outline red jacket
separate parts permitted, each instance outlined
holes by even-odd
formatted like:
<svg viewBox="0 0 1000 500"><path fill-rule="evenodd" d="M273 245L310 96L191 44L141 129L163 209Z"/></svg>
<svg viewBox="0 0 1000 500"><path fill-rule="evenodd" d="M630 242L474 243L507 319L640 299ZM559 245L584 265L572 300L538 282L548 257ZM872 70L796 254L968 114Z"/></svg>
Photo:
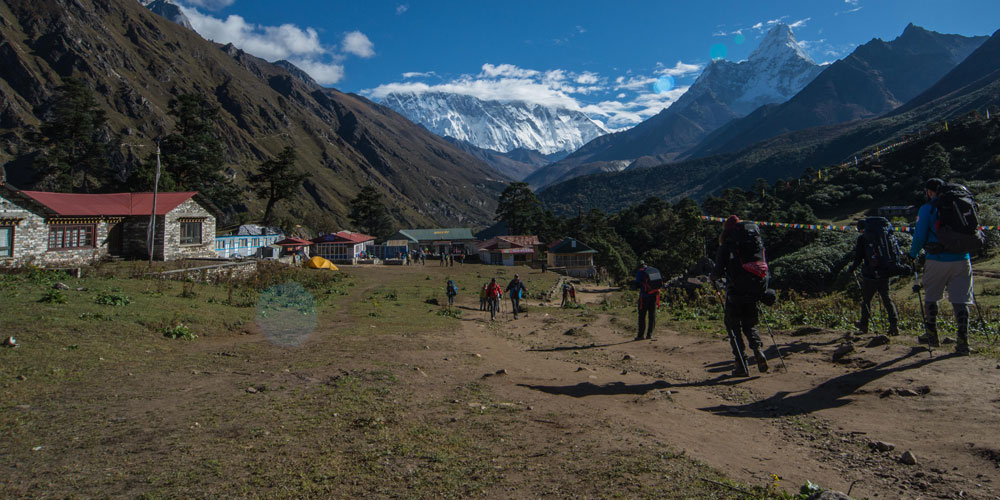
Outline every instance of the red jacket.
<svg viewBox="0 0 1000 500"><path fill-rule="evenodd" d="M492 298L498 298L502 296L502 290L498 283L493 283L487 287L487 297Z"/></svg>

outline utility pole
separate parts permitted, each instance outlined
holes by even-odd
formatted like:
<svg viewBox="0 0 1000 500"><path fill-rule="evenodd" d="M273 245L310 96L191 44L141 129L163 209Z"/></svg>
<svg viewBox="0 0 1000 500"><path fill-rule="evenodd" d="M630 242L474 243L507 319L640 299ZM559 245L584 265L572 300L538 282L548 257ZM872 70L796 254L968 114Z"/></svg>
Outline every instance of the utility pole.
<svg viewBox="0 0 1000 500"><path fill-rule="evenodd" d="M157 140L156 149L156 166L152 204L151 218L147 238L149 253L149 266L151 269L153 261L155 246L156 216L156 212L158 185L160 174L160 153L159 140Z"/></svg>

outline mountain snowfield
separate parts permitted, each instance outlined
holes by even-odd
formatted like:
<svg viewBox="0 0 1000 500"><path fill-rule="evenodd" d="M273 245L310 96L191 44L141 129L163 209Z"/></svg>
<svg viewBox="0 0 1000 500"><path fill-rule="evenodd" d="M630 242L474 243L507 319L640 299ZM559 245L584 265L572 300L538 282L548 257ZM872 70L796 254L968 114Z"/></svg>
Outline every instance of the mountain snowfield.
<svg viewBox="0 0 1000 500"><path fill-rule="evenodd" d="M438 135L461 140L482 148L506 153L519 148L537 151L546 155L561 152L573 151L595 138L608 133L605 127L581 112L519 101L506 101L484 100L468 95L439 92L420 93L390 93L380 100L380 104L387 106Z"/></svg>

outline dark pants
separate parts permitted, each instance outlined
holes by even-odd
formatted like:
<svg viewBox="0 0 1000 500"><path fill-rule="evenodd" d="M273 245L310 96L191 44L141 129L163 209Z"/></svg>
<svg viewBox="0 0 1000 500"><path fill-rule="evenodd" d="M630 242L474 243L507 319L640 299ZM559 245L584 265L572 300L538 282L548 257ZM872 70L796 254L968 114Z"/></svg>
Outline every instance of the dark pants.
<svg viewBox="0 0 1000 500"><path fill-rule="evenodd" d="M651 295L646 297L640 297L639 301L638 320L638 329L637 338L642 338L645 333L645 338L650 338L655 327L657 300L657 295ZM648 318L648 330L647 327L647 316Z"/></svg>
<svg viewBox="0 0 1000 500"><path fill-rule="evenodd" d="M497 313L499 309L499 298L493 297L488 299L488 307L490 314L491 320L494 320Z"/></svg>
<svg viewBox="0 0 1000 500"><path fill-rule="evenodd" d="M755 328L758 320L757 302L748 302L742 303L727 299L725 307L725 326L735 340L735 345L731 345L734 357L738 357L741 352L745 358L747 354L743 339L745 336L751 350L759 348L762 344L760 337Z"/></svg>
<svg viewBox="0 0 1000 500"><path fill-rule="evenodd" d="M512 294L511 297L511 301L514 320L518 318L519 307L519 303L520 299L516 297Z"/></svg>
<svg viewBox="0 0 1000 500"><path fill-rule="evenodd" d="M454 295L448 295L448 303L449 305L453 305L454 303Z"/></svg>
<svg viewBox="0 0 1000 500"><path fill-rule="evenodd" d="M860 323L860 328L863 332L867 332L871 313L871 303L875 293L879 294L881 300L887 311L890 327L896 327L898 320L897 311L889 293L889 278L877 279L864 278L861 283L862 301L862 305Z"/></svg>

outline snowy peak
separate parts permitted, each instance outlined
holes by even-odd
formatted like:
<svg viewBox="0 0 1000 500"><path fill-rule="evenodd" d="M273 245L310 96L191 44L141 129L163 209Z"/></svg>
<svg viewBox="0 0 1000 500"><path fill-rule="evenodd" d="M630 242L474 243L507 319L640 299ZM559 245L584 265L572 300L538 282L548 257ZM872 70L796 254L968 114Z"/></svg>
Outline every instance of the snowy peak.
<svg viewBox="0 0 1000 500"><path fill-rule="evenodd" d="M483 100L473 96L440 92L420 93L389 93L380 102L436 134L468 142L478 147L506 153L519 148L537 151L546 154L575 150L596 137L606 134L608 130L582 112L520 101Z"/></svg>
<svg viewBox="0 0 1000 500"><path fill-rule="evenodd" d="M754 50L749 57L749 61L762 60L782 60L790 58L797 58L809 62L814 62L802 49L789 26L785 24L778 24L771 28L762 40L757 49Z"/></svg>
<svg viewBox="0 0 1000 500"><path fill-rule="evenodd" d="M158 15L187 28L193 30L191 23L178 6L169 0L139 0L139 3Z"/></svg>

